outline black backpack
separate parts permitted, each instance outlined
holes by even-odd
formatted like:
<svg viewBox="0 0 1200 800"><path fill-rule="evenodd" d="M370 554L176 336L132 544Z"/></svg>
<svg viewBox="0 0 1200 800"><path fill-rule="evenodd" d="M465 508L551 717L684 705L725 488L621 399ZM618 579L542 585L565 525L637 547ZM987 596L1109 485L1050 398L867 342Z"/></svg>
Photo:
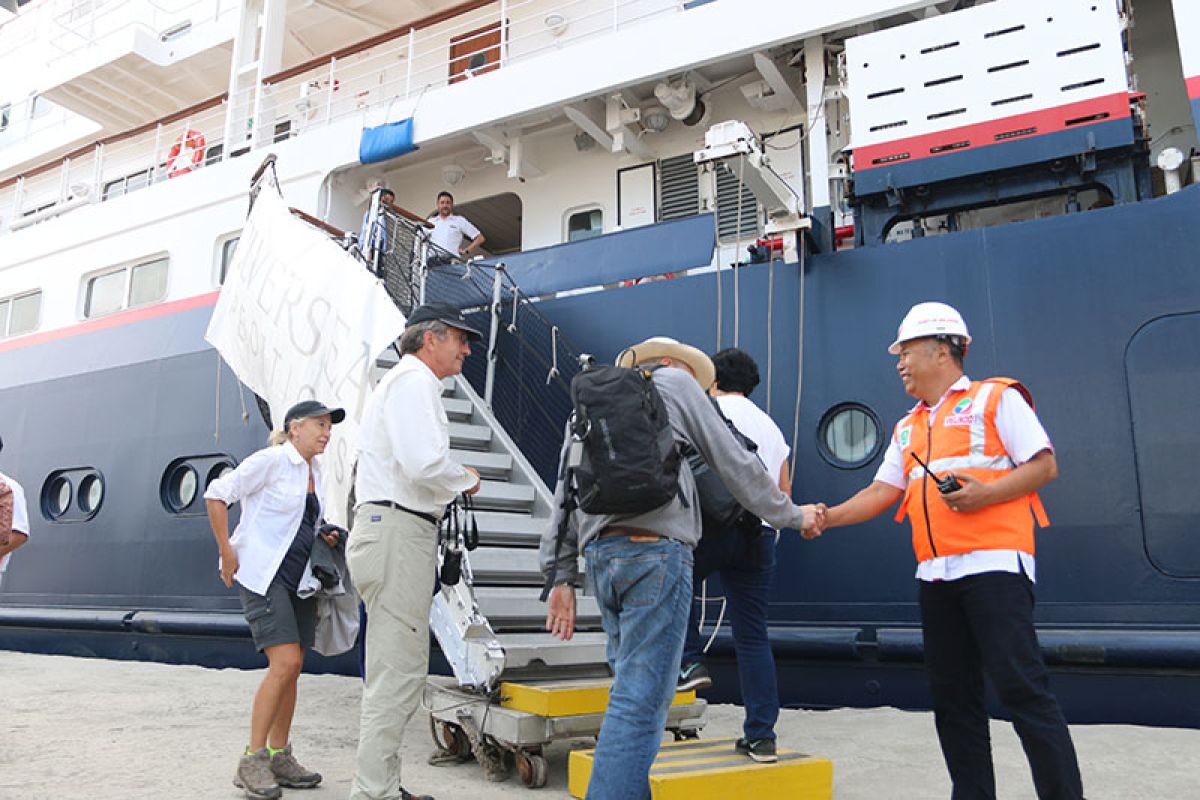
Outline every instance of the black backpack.
<svg viewBox="0 0 1200 800"><path fill-rule="evenodd" d="M702 519L702 536L709 537L731 530L743 533L757 533L761 527L761 519L743 507L731 493L717 474L692 445L686 444L683 448L683 456L687 459L695 478ZM714 408L735 438L745 449L757 456L758 445L739 430L723 412L715 399L710 398Z"/></svg>
<svg viewBox="0 0 1200 800"><path fill-rule="evenodd" d="M559 476L565 483L562 518L556 544L556 558L572 514L576 507L587 513L632 516L661 507L680 494L678 481L681 459L665 405L652 380L653 369L590 365L572 379L570 390L573 408L569 426L571 442ZM546 598L555 578L552 572L541 598Z"/></svg>

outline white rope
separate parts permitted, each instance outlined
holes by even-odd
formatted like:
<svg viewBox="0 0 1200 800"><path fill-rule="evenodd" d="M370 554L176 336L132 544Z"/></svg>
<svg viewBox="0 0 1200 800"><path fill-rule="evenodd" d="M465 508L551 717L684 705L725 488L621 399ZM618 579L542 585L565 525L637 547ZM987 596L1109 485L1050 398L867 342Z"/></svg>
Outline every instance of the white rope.
<svg viewBox="0 0 1200 800"><path fill-rule="evenodd" d="M725 614L727 603L726 597L721 598L722 603L718 618L711 635L703 648L702 652L707 654L719 632Z"/></svg>
<svg viewBox="0 0 1200 800"><path fill-rule="evenodd" d="M214 351L216 354L216 373L215 384L216 388L215 401L214 440L219 444L220 407L221 357L219 351Z"/></svg>
<svg viewBox="0 0 1200 800"><path fill-rule="evenodd" d="M737 189L735 197L736 209L735 236L735 248L732 262L734 290L734 347L738 347L740 342L740 270L738 266L740 255L741 240L742 200L741 193L743 189L744 168L745 160L739 160L739 168Z"/></svg>
<svg viewBox="0 0 1200 800"><path fill-rule="evenodd" d="M799 285L798 335L797 342L798 354L796 388L796 395L793 425L792 450L790 464L790 473L794 482L796 473L797 449L799 434L799 423L802 388L804 355L805 309L805 283L806 249L803 239L801 237L799 267L800 272Z"/></svg>
<svg viewBox="0 0 1200 800"><path fill-rule="evenodd" d="M767 341L766 392L766 412L769 416L771 409L773 354L773 297L774 275L774 250L768 241L769 265L768 288L767 298L768 304L766 317L767 325L766 335Z"/></svg>
<svg viewBox="0 0 1200 800"><path fill-rule="evenodd" d="M702 649L702 653L707 654L715 639L723 621L727 605L727 598L721 596L721 609L716 623L712 633ZM700 616L697 627L697 633L702 634L706 619L708 598L707 597L707 578L701 582L701 593L700 597L701 609Z"/></svg>
<svg viewBox="0 0 1200 800"><path fill-rule="evenodd" d="M721 250L720 243L719 208L717 190L716 169L714 165L710 170L714 225L714 236L716 259L716 268L715 272L717 284L716 303L716 342L714 351L719 351L721 347L722 320Z"/></svg>
<svg viewBox="0 0 1200 800"><path fill-rule="evenodd" d="M550 385L552 380L559 376L557 346L558 330L558 326L553 326L551 332L552 336L551 349L552 364L546 378L545 385Z"/></svg>

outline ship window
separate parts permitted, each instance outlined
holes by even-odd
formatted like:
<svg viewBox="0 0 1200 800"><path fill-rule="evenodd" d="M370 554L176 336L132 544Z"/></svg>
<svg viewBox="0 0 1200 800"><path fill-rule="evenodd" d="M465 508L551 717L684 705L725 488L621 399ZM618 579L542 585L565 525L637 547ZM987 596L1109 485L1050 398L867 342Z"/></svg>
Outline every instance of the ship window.
<svg viewBox="0 0 1200 800"><path fill-rule="evenodd" d="M80 483L78 494L78 505L80 510L87 514L93 514L100 508L104 495L104 481L98 473L92 473L83 478Z"/></svg>
<svg viewBox="0 0 1200 800"><path fill-rule="evenodd" d="M163 471L159 487L161 503L166 511L173 515L186 516L199 516L206 513L206 504L200 500L201 494L214 480L227 474L234 468L235 460L227 454L213 453L211 454L183 456L170 462Z"/></svg>
<svg viewBox="0 0 1200 800"><path fill-rule="evenodd" d="M229 266L232 261L240 239L240 235L235 235L218 242L219 252L219 257L217 285L223 285L227 276Z"/></svg>
<svg viewBox="0 0 1200 800"><path fill-rule="evenodd" d="M872 409L859 403L849 402L834 406L823 415L818 426L818 451L826 461L839 468L854 469L866 465L878 455L882 445L879 419Z"/></svg>
<svg viewBox="0 0 1200 800"><path fill-rule="evenodd" d="M595 237L603 234L603 214L601 209L594 208L574 212L569 214L567 222L567 241L572 242Z"/></svg>
<svg viewBox="0 0 1200 800"><path fill-rule="evenodd" d="M164 257L125 267L88 278L85 285L84 316L88 318L99 316L131 307L157 302L166 296L169 259Z"/></svg>
<svg viewBox="0 0 1200 800"><path fill-rule="evenodd" d="M38 327L40 312L41 291L37 291L10 298L0 299L0 337L20 335L34 330Z"/></svg>
<svg viewBox="0 0 1200 800"><path fill-rule="evenodd" d="M105 183L102 194L102 199L107 200L127 194L150 185L150 169L148 168Z"/></svg>
<svg viewBox="0 0 1200 800"><path fill-rule="evenodd" d="M190 464L184 463L176 466L168 475L166 498L168 506L174 511L178 512L187 509L196 498L198 485L198 478L195 470Z"/></svg>
<svg viewBox="0 0 1200 800"><path fill-rule="evenodd" d="M205 482L206 489L212 482L229 474L235 468L228 462L219 462L209 469Z"/></svg>
<svg viewBox="0 0 1200 800"><path fill-rule="evenodd" d="M40 95L35 94L31 97L30 102L31 109L30 114L30 118L38 118L46 115L51 109L50 104Z"/></svg>
<svg viewBox="0 0 1200 800"><path fill-rule="evenodd" d="M57 519L65 514L70 509L73 489L70 479L67 475L56 475L48 482L43 497L44 510L51 519Z"/></svg>

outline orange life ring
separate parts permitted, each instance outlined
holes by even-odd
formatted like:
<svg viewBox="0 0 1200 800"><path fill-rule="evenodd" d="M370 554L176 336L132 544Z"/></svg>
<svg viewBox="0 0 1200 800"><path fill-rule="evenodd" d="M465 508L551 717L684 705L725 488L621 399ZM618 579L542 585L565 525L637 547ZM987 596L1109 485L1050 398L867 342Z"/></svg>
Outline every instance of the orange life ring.
<svg viewBox="0 0 1200 800"><path fill-rule="evenodd" d="M168 177L173 178L188 173L194 168L199 168L204 161L206 144L205 137L200 132L189 129L178 138L170 150L165 166Z"/></svg>

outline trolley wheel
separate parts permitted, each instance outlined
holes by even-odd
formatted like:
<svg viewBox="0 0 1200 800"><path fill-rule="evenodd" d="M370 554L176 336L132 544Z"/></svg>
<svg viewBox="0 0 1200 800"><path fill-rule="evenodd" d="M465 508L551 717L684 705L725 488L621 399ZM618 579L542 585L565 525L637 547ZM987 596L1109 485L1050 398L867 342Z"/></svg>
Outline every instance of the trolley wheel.
<svg viewBox="0 0 1200 800"><path fill-rule="evenodd" d="M517 750L514 755L517 769L522 781L528 788L535 789L544 787L548 779L548 765L544 756L539 753L534 753Z"/></svg>
<svg viewBox="0 0 1200 800"><path fill-rule="evenodd" d="M460 726L453 723L438 720L431 715L430 720L431 735L436 746L442 751L461 760L468 760L471 756L471 744L466 733Z"/></svg>
<svg viewBox="0 0 1200 800"><path fill-rule="evenodd" d="M672 732L676 742L687 740L696 740L700 739L700 734L698 730L694 729L674 729Z"/></svg>

